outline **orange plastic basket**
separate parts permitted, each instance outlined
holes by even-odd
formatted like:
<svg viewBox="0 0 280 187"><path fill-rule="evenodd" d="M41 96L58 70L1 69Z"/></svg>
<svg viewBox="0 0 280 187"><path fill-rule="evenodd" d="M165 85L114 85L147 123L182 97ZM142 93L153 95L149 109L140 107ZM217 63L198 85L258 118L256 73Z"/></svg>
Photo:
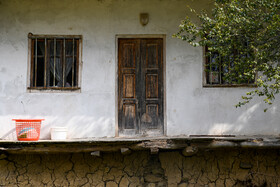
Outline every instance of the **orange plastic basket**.
<svg viewBox="0 0 280 187"><path fill-rule="evenodd" d="M15 120L16 125L16 129L17 139L20 141L38 141L40 136L41 122L45 119L13 119L14 122Z"/></svg>

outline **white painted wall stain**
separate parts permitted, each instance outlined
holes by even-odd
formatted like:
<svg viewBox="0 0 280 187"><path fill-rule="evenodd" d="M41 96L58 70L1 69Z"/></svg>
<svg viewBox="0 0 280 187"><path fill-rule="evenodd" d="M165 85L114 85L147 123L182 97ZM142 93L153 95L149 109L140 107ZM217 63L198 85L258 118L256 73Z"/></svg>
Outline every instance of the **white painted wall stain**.
<svg viewBox="0 0 280 187"><path fill-rule="evenodd" d="M46 119L42 127L41 139L49 139L51 126L67 126L69 131L69 138L115 137L115 107L116 69L115 38L116 34L166 34L166 98L167 136L199 134L272 135L278 135L280 131L279 118L278 99L273 108L266 113L263 112L264 107L260 100L256 100L252 103L240 109L235 109L234 105L239 101L241 95L250 89L242 88L202 88L202 49L190 47L187 43L171 37L178 29L178 25L188 12L186 6L188 4L197 8L206 8L210 6L207 0L133 0L129 1L121 0L62 0L58 1L54 0L43 1L29 0L0 0L0 138L15 139L13 132L14 124L10 119L19 118L42 118ZM27 35L30 31L34 34L83 34L83 49L82 59L83 63L81 93L27 93L28 42ZM150 23L144 27L139 23L139 15L142 11L150 14Z"/></svg>

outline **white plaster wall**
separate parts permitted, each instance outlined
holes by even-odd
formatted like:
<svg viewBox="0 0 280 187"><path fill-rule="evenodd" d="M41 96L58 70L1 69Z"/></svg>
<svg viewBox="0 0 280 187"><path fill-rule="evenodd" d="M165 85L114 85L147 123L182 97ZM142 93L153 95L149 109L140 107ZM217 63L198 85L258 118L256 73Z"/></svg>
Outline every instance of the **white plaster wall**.
<svg viewBox="0 0 280 187"><path fill-rule="evenodd" d="M51 126L68 126L70 138L115 137L116 80L116 53L115 38L116 34L166 34L166 127L167 136L199 134L221 134L254 135L258 134L271 135L277 135L280 131L278 102L275 103L267 113L263 112L264 105L258 100L240 109L235 109L234 105L239 101L240 97L248 88L202 88L202 49L190 47L187 43L171 37L178 29L178 25L188 12L186 6L188 4L196 8L208 8L211 4L206 0L66 0L0 0L0 139L14 139L12 118L42 118L46 119L42 127L41 139L49 139ZM82 68L81 93L27 93L28 65L28 44L27 35L30 31L34 34L75 34L83 35ZM142 11L150 14L150 23L143 28L139 22L139 15Z"/></svg>

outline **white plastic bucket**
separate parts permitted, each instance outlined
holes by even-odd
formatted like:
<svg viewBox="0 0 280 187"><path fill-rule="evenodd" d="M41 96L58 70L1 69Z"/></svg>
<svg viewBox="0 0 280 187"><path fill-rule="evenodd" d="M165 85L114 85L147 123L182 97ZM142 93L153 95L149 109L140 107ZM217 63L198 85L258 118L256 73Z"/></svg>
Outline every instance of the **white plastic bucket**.
<svg viewBox="0 0 280 187"><path fill-rule="evenodd" d="M51 130L51 140L66 140L67 138L67 127L52 127Z"/></svg>

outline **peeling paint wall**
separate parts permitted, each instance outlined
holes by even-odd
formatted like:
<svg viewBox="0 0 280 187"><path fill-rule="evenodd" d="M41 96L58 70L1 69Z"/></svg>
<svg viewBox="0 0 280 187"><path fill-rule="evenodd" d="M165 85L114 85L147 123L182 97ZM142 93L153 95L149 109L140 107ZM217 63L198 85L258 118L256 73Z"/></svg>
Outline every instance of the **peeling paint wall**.
<svg viewBox="0 0 280 187"><path fill-rule="evenodd" d="M185 42L172 38L172 34L176 33L181 20L189 13L185 5L200 9L207 8L211 5L209 0L133 0L129 1L123 0L50 0L46 1L26 0L0 0L0 139L15 139L13 132L14 125L10 119L17 118L42 118L46 119L42 128L41 139L50 139L50 127L55 126L67 126L69 130L69 138L114 137L116 126L116 81L117 63L115 39L116 34L166 34L166 77L165 81L166 99L166 132L168 136L198 134L224 134L253 135L257 134L276 135L280 134L278 100L267 113L263 112L264 106L258 100L240 109L235 109L234 105L238 102L242 94L250 89L244 88L202 88L202 49L189 46ZM36 34L79 34L83 36L81 93L28 93L27 89L28 69L28 43L27 36L29 32ZM139 15L142 11L150 14L150 22L144 28L139 22Z"/></svg>
<svg viewBox="0 0 280 187"><path fill-rule="evenodd" d="M183 157L179 151L167 152L161 152L157 155L150 155L150 153L145 151L137 152L125 156L117 152L111 153L104 153L99 157L90 156L90 153L78 154L66 154L56 155L50 154L22 155L6 155L2 154L0 157L0 185L5 186L99 186L97 187L107 186L111 187L118 186L124 187L131 186L157 187L174 186L184 187L189 186L236 186L240 187L245 186L278 186L280 183L280 173L279 150L217 150L199 151L196 156L188 157Z"/></svg>

